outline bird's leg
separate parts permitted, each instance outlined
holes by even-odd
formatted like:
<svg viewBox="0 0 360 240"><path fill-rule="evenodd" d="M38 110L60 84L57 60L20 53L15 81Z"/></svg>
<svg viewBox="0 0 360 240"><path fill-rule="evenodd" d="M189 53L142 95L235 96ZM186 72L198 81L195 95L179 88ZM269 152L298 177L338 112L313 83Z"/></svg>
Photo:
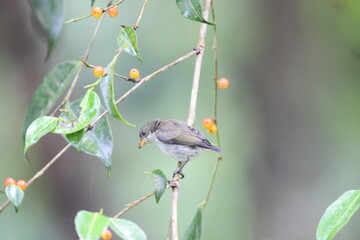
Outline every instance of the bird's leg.
<svg viewBox="0 0 360 240"><path fill-rule="evenodd" d="M183 179L185 176L182 172L183 167L189 162L190 158L188 156L187 160L186 160L182 162L181 163L180 167L177 168L173 173L173 177L177 174L181 175L181 179Z"/></svg>

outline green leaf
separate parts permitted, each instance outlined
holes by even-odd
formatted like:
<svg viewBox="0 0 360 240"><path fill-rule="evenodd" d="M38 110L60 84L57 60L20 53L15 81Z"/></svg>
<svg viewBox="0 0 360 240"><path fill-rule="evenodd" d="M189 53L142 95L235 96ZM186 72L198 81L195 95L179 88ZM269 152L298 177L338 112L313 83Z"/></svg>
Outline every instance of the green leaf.
<svg viewBox="0 0 360 240"><path fill-rule="evenodd" d="M46 59L50 56L52 50L61 32L63 26L64 18L64 11L63 0L29 0L29 2L36 15L39 22L46 33L48 42L48 47Z"/></svg>
<svg viewBox="0 0 360 240"><path fill-rule="evenodd" d="M89 212L84 210L80 210L77 214L75 218L75 226L78 237L82 240L98 240L101 235L102 232L108 227L110 219L106 216L102 215L101 213L95 212Z"/></svg>
<svg viewBox="0 0 360 240"><path fill-rule="evenodd" d="M100 100L97 94L91 89L89 89L86 93L81 102L79 107L80 109L80 113L78 117L78 118L73 121L59 121L59 123L53 132L55 133L62 134L66 134L73 133L85 128L86 127L93 121L98 114L100 109Z"/></svg>
<svg viewBox="0 0 360 240"><path fill-rule="evenodd" d="M78 131L73 133L67 134L65 135L65 139L74 146L79 150L77 151L81 151L80 147L79 149L79 144L81 141L85 133L85 129L82 129Z"/></svg>
<svg viewBox="0 0 360 240"><path fill-rule="evenodd" d="M11 202L14 206L16 211L18 211L18 208L22 202L22 201L24 197L24 193L22 189L15 185L10 185L5 188L5 190L7 197Z"/></svg>
<svg viewBox="0 0 360 240"><path fill-rule="evenodd" d="M125 120L121 115L116 106L115 100L114 85L114 72L115 64L112 60L112 64L109 66L110 68L108 73L103 79L100 83L100 87L104 101L105 107L110 114L115 118L130 126L131 126L135 127L136 125L130 123Z"/></svg>
<svg viewBox="0 0 360 240"><path fill-rule="evenodd" d="M214 24L207 21L203 18L202 14L202 10L200 0L176 0L177 5L180 10L182 15L186 18L190 20L196 21L204 23L211 25L215 25Z"/></svg>
<svg viewBox="0 0 360 240"><path fill-rule="evenodd" d="M95 0L91 0L91 7L93 7Z"/></svg>
<svg viewBox="0 0 360 240"><path fill-rule="evenodd" d="M142 229L136 224L130 221L123 219L115 218L111 218L110 221L110 228L120 237L125 240L145 240L147 239L146 235Z"/></svg>
<svg viewBox="0 0 360 240"><path fill-rule="evenodd" d="M198 208L194 217L191 223L188 227L185 233L183 240L200 240L201 234L201 229L202 213L202 209L200 208Z"/></svg>
<svg viewBox="0 0 360 240"><path fill-rule="evenodd" d="M22 130L23 141L25 141L25 137L26 131L30 124L36 119L40 117L48 114L52 109L75 75L81 64L80 62L70 61L66 61L60 63L53 68L53 70L46 75L34 94L29 105L23 125Z"/></svg>
<svg viewBox="0 0 360 240"><path fill-rule="evenodd" d="M36 143L41 137L52 131L56 128L58 122L58 118L54 117L43 116L33 121L28 128L26 132L25 144L24 153L29 149L29 147Z"/></svg>
<svg viewBox="0 0 360 240"><path fill-rule="evenodd" d="M158 203L161 197L165 191L167 186L167 180L165 175L161 170L157 169L155 171L154 169L151 173L149 172L145 172L148 174L154 179L155 183L155 195L156 203Z"/></svg>
<svg viewBox="0 0 360 240"><path fill-rule="evenodd" d="M74 141L69 134L67 135L63 135L67 141L80 151L82 151L88 154L98 157L109 171L111 167L111 156L113 147L112 134L110 125L106 116L97 123L91 131L87 131L82 137L80 141ZM70 122L75 120L73 116L77 116L80 114L80 110L79 106L82 100L83 99L79 99L73 102L72 102L66 106L67 113L63 112L59 117L65 120ZM105 110L101 107L99 112L96 118ZM75 136L78 138L79 136Z"/></svg>
<svg viewBox="0 0 360 240"><path fill-rule="evenodd" d="M342 195L334 202L327 208L318 225L316 235L317 240L329 240L333 238L337 233L349 220L355 212L356 212L360 205L360 190L352 190L346 192Z"/></svg>
<svg viewBox="0 0 360 240"><path fill-rule="evenodd" d="M136 57L139 61L143 63L143 61L139 54L138 49L137 36L135 31L131 26L127 26L121 30L119 35L117 39L118 46L126 52L131 55Z"/></svg>

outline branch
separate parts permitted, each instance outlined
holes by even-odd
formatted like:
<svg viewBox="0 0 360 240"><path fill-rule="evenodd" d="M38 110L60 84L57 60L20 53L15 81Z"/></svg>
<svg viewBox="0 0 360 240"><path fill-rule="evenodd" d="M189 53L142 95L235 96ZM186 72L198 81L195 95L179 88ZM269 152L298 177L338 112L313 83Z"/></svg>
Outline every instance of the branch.
<svg viewBox="0 0 360 240"><path fill-rule="evenodd" d="M31 184L43 175L50 167L51 166L59 159L61 155L67 151L67 150L71 145L72 144L68 144L55 156L39 171L27 182L28 187ZM7 200L0 206L0 213L5 209L10 202L11 201Z"/></svg>
<svg viewBox="0 0 360 240"><path fill-rule="evenodd" d="M203 51L201 51L196 57L195 67L193 81L189 111L188 117L187 121L188 125L193 126L195 119L198 90L200 79L200 74L202 65ZM177 173L174 177L172 181L175 184L172 188L172 213L171 217L170 222L171 229L169 229L168 238L172 237L173 240L178 240L177 210L178 197L179 191L180 177ZM205 40L207 29L207 24L202 23L200 28L198 44L197 47L203 50L205 47ZM203 12L203 18L207 19L209 14L209 10L211 6L211 0L206 0Z"/></svg>
<svg viewBox="0 0 360 240"><path fill-rule="evenodd" d="M82 69L83 65L81 65L77 71L75 76L67 93L63 100L53 111L50 116L53 116L69 99L77 83L80 73ZM98 22L96 26L90 41L88 46L85 52L83 59L85 61L87 59L91 49L92 49L95 39L102 23L104 18L104 15L103 15Z"/></svg>
<svg viewBox="0 0 360 240"><path fill-rule="evenodd" d="M201 68L202 66L203 52L201 52L201 53L197 55L195 65L193 81L189 111L187 123L191 126L193 126L195 119L196 109L198 90L200 79ZM208 25L204 23L202 23L200 28L198 44L198 48L204 49L205 47L205 39ZM211 0L206 0L203 12L203 18L207 20L209 13L209 9L211 5Z"/></svg>
<svg viewBox="0 0 360 240"><path fill-rule="evenodd" d="M147 3L147 0L144 0L144 2L141 10L137 21L133 28L136 30L139 26L140 21L143 15L145 7Z"/></svg>

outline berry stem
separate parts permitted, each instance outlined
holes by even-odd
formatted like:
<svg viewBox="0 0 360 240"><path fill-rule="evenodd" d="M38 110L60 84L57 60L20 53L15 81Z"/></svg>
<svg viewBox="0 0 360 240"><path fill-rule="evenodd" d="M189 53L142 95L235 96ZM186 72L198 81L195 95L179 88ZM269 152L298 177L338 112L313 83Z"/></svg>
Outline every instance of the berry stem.
<svg viewBox="0 0 360 240"><path fill-rule="evenodd" d="M141 81L138 79L134 79L126 77L117 73L114 73L114 77L115 76L119 77L127 81L134 82L132 83L137 83Z"/></svg>

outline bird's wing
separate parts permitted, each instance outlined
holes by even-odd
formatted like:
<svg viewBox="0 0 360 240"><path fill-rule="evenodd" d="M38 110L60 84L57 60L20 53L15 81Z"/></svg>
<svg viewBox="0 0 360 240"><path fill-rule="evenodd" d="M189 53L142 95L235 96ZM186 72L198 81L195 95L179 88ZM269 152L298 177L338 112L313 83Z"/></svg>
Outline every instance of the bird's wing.
<svg viewBox="0 0 360 240"><path fill-rule="evenodd" d="M205 148L211 148L211 143L196 129L189 126L185 123L180 121L167 121L162 123L160 128L156 131L156 135L160 141L170 144L177 144L189 146L197 146Z"/></svg>

